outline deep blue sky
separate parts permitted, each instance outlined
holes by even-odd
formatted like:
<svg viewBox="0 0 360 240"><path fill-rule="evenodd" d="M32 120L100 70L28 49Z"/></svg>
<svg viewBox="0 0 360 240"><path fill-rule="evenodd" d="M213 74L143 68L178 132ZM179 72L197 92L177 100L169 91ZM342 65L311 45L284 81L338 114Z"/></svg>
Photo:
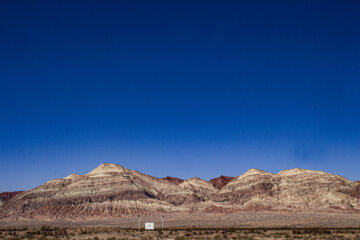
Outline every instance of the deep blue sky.
<svg viewBox="0 0 360 240"><path fill-rule="evenodd" d="M315 169L343 175L353 180L360 180L360 1L254 1L65 1L28 1L2 0L0 4L0 192L29 189L41 184L50 179L64 177L74 172L84 174L103 162L112 162L159 177L168 175L184 178L196 176L207 179L221 175L239 176L249 168L257 168L273 172L296 167Z"/></svg>

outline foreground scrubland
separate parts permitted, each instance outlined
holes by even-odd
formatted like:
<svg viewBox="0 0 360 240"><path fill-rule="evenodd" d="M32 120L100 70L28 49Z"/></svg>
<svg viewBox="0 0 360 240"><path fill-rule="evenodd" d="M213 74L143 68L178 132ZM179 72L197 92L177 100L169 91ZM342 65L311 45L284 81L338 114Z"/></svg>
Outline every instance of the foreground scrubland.
<svg viewBox="0 0 360 240"><path fill-rule="evenodd" d="M41 239L39 240L66 239L105 240L140 239L146 240L165 239L181 240L188 239L242 239L247 240L264 239L268 240L273 239L306 239L310 240L323 239L335 240L336 239L356 239L360 240L360 229L353 228L351 229L323 229L317 228L295 229L269 229L261 228L237 229L233 228L225 229L166 229L162 230L148 231L133 229L109 228L91 228L69 229L44 226L39 229L0 229L0 239L10 239L14 240L21 239Z"/></svg>

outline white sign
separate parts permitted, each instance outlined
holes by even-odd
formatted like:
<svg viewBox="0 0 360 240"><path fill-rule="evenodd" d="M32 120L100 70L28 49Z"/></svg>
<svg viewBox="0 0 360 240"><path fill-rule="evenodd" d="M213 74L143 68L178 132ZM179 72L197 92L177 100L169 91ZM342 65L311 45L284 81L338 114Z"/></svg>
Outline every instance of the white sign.
<svg viewBox="0 0 360 240"><path fill-rule="evenodd" d="M146 222L145 225L145 230L154 230L154 223L152 222Z"/></svg>

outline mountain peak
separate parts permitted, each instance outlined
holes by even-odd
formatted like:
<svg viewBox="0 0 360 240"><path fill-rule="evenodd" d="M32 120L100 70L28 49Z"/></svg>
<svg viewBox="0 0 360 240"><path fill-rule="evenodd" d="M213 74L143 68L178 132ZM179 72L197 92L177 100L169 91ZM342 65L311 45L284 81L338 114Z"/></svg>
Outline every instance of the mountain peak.
<svg viewBox="0 0 360 240"><path fill-rule="evenodd" d="M293 169L283 170L278 173L280 175L293 175L309 173L324 174L328 174L326 173L321 171L317 171L311 170L300 168L295 168Z"/></svg>
<svg viewBox="0 0 360 240"><path fill-rule="evenodd" d="M121 166L121 165L109 163L103 163L96 168L87 174L94 175L96 175L110 173L122 173L126 171L127 169Z"/></svg>
<svg viewBox="0 0 360 240"><path fill-rule="evenodd" d="M252 168L248 170L242 175L241 176L247 175L246 176L258 174L262 174L266 173L264 174L269 174L268 172L258 169Z"/></svg>
<svg viewBox="0 0 360 240"><path fill-rule="evenodd" d="M161 179L165 180L178 184L179 184L185 181L182 179L181 179L174 177L168 176L164 178Z"/></svg>
<svg viewBox="0 0 360 240"><path fill-rule="evenodd" d="M81 176L76 173L72 173L74 174L71 174L68 176L63 179L76 179L80 177Z"/></svg>
<svg viewBox="0 0 360 240"><path fill-rule="evenodd" d="M274 174L265 171L253 168L252 168L248 170L244 173L236 178L237 179L241 179L249 176L262 174L262 175L266 174L267 175L272 175Z"/></svg>
<svg viewBox="0 0 360 240"><path fill-rule="evenodd" d="M184 182L188 182L199 181L206 182L206 181L198 177L194 177L184 180Z"/></svg>

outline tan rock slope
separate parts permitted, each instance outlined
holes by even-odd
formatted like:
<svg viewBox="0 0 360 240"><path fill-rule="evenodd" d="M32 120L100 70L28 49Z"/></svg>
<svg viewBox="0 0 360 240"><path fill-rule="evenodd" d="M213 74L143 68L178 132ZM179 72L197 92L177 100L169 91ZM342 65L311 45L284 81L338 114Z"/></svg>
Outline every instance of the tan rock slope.
<svg viewBox="0 0 360 240"><path fill-rule="evenodd" d="M40 186L28 191L22 192L1 201L0 208L0 218L18 217L33 218L80 218L125 217L139 214L146 215L173 213L204 212L229 213L240 211L282 211L347 212L356 213L360 212L360 183L351 181L343 177L322 172L302 169L285 170L275 174L255 169L251 169L242 175L235 178L223 177L210 182L197 178L193 178L183 181L172 178L159 179L115 164L104 163L89 173L84 175L72 174L62 179L51 180Z"/></svg>
<svg viewBox="0 0 360 240"><path fill-rule="evenodd" d="M212 201L217 204L223 206L235 206L250 210L261 210L263 209L272 210L309 211L307 210L320 211L336 210L353 211L360 211L360 203L358 194L359 184L358 184L338 175L334 175L319 171L314 171L302 169L294 169L281 171L277 174L274 174L255 169L251 169L235 179L213 196Z"/></svg>

